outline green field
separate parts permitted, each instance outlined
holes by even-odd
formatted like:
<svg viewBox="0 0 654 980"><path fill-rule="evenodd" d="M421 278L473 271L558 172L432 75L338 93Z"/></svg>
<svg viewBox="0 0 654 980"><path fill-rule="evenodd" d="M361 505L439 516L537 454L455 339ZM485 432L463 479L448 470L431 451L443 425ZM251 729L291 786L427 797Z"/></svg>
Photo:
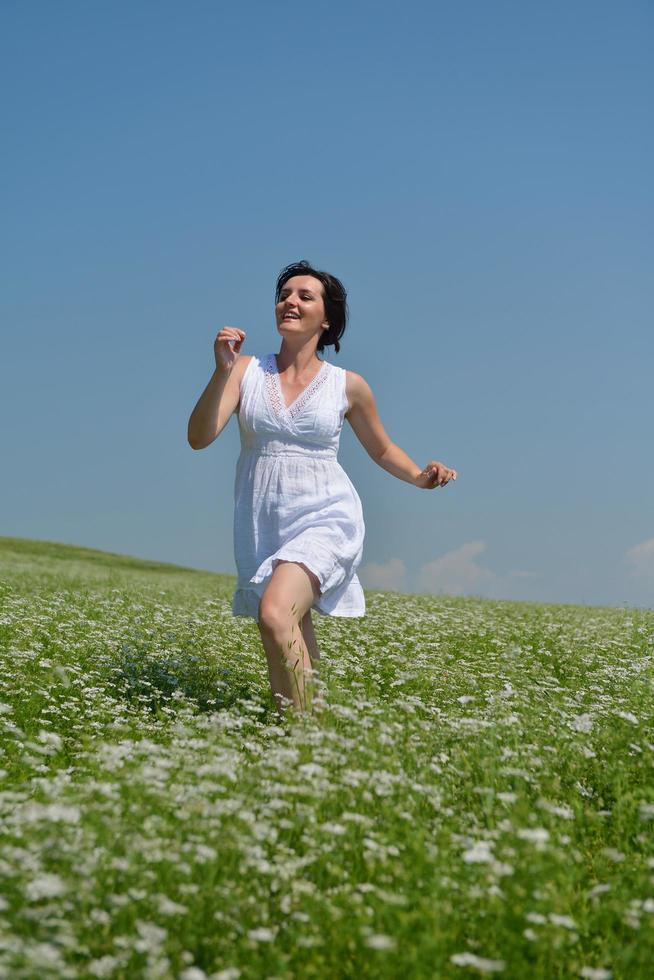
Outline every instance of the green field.
<svg viewBox="0 0 654 980"><path fill-rule="evenodd" d="M178 978L182 980L481 977L489 974L510 978L648 978L654 976L654 611L366 592L368 615L358 621L315 616L326 708L320 715L276 717L256 623L230 616L233 578L56 544L0 537L0 978Z"/></svg>

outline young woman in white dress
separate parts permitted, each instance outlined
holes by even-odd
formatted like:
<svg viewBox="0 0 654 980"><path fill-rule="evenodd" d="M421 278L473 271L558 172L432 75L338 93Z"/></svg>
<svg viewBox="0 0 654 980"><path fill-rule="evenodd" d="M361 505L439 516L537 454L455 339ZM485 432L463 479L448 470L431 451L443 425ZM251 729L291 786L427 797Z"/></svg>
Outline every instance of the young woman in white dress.
<svg viewBox="0 0 654 980"><path fill-rule="evenodd" d="M277 329L282 338L279 354L264 361L240 353L247 334L240 327L224 326L214 341L215 371L190 416L187 439L193 449L204 449L219 436L232 414L238 413L244 456L248 422L241 410L242 382L247 381L250 414L253 390L259 392L262 413L269 408L268 428L274 415L270 402L278 401L280 428L267 455L272 465L282 465L285 445L297 459L297 447L306 448L307 468L314 462L306 431L294 447L289 409L301 404L300 395L313 395L315 415L304 419L305 425L314 417L318 429L321 393L314 379L324 381L325 364L316 354L332 344L338 353L347 318L346 292L339 279L300 261L284 268L277 279L275 312ZM283 716L286 705L300 712L311 708L314 676L317 672L319 657L310 611L330 599L320 590L327 577L319 567L320 558L326 554L324 534L333 526L329 513L329 472L325 484L325 495L317 501L322 517L317 533L324 535L314 554L311 527L302 532L307 562L250 554L235 533L235 553L240 575L249 589L236 589L233 613L256 617L269 671L271 688L278 713ZM343 418L347 418L360 442L374 461L392 475L421 489L436 489L457 478L457 471L434 459L421 470L387 434L378 415L373 392L361 375L328 365L332 372L332 394L340 391L342 400L341 416L330 407L329 419L336 419L330 445L337 445ZM332 615L364 615L363 594L355 574L361 549L342 572L337 589L331 589L331 607L319 610ZM347 538L364 539L359 497L330 451L340 471L338 513L342 517L344 479L346 512L349 492L353 512L345 517ZM262 397L266 385L252 381L253 371L246 372L254 359L253 369L267 372L272 399ZM237 491L237 507L249 505L248 497L257 497L243 481ZM274 525L295 527L292 513ZM274 481L264 481L266 486L281 484L279 468ZM250 572L264 559L258 579ZM251 606L243 597L256 600L256 614ZM277 551L289 551L283 539ZM293 495L281 494L286 506ZM254 519L251 506L245 524ZM315 489L317 480L308 480Z"/></svg>

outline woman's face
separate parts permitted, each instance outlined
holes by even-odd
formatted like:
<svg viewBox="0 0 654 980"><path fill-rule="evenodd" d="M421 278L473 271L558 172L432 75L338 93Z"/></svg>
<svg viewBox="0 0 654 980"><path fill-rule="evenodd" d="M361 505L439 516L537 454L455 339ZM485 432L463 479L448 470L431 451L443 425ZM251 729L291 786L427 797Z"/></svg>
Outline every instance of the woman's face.
<svg viewBox="0 0 654 980"><path fill-rule="evenodd" d="M286 281L282 287L275 309L278 330L284 335L311 335L322 332L323 325L328 326L325 313L322 282L312 276L295 276Z"/></svg>

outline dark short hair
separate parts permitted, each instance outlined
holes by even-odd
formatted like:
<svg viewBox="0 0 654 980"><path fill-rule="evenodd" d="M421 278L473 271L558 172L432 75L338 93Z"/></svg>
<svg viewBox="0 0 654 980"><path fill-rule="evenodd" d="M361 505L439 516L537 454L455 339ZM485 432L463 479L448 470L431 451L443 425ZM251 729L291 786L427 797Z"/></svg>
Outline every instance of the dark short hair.
<svg viewBox="0 0 654 980"><path fill-rule="evenodd" d="M322 351L327 346L333 345L337 354L340 349L339 341L345 331L348 315L346 290L340 280L327 272L316 270L305 259L286 266L280 273L277 280L275 294L275 302L278 302L282 288L287 281L296 276L311 276L319 280L323 286L325 313L329 325L328 329L324 330L317 346L317 351Z"/></svg>

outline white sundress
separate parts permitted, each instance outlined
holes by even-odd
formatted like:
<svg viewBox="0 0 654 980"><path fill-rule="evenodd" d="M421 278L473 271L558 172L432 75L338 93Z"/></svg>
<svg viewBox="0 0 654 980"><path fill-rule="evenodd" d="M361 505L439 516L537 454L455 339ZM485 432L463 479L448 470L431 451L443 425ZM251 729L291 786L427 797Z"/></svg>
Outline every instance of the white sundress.
<svg viewBox="0 0 654 980"><path fill-rule="evenodd" d="M241 445L235 476L234 551L239 578L232 602L232 615L258 619L259 601L279 560L300 561L320 579L320 593L312 607L322 614L341 617L365 616L365 598L356 571L362 557L365 528L360 497L336 457L347 404L344 369L324 361L317 375L288 408L285 404L274 352L261 359L253 355L241 379L238 417Z"/></svg>

